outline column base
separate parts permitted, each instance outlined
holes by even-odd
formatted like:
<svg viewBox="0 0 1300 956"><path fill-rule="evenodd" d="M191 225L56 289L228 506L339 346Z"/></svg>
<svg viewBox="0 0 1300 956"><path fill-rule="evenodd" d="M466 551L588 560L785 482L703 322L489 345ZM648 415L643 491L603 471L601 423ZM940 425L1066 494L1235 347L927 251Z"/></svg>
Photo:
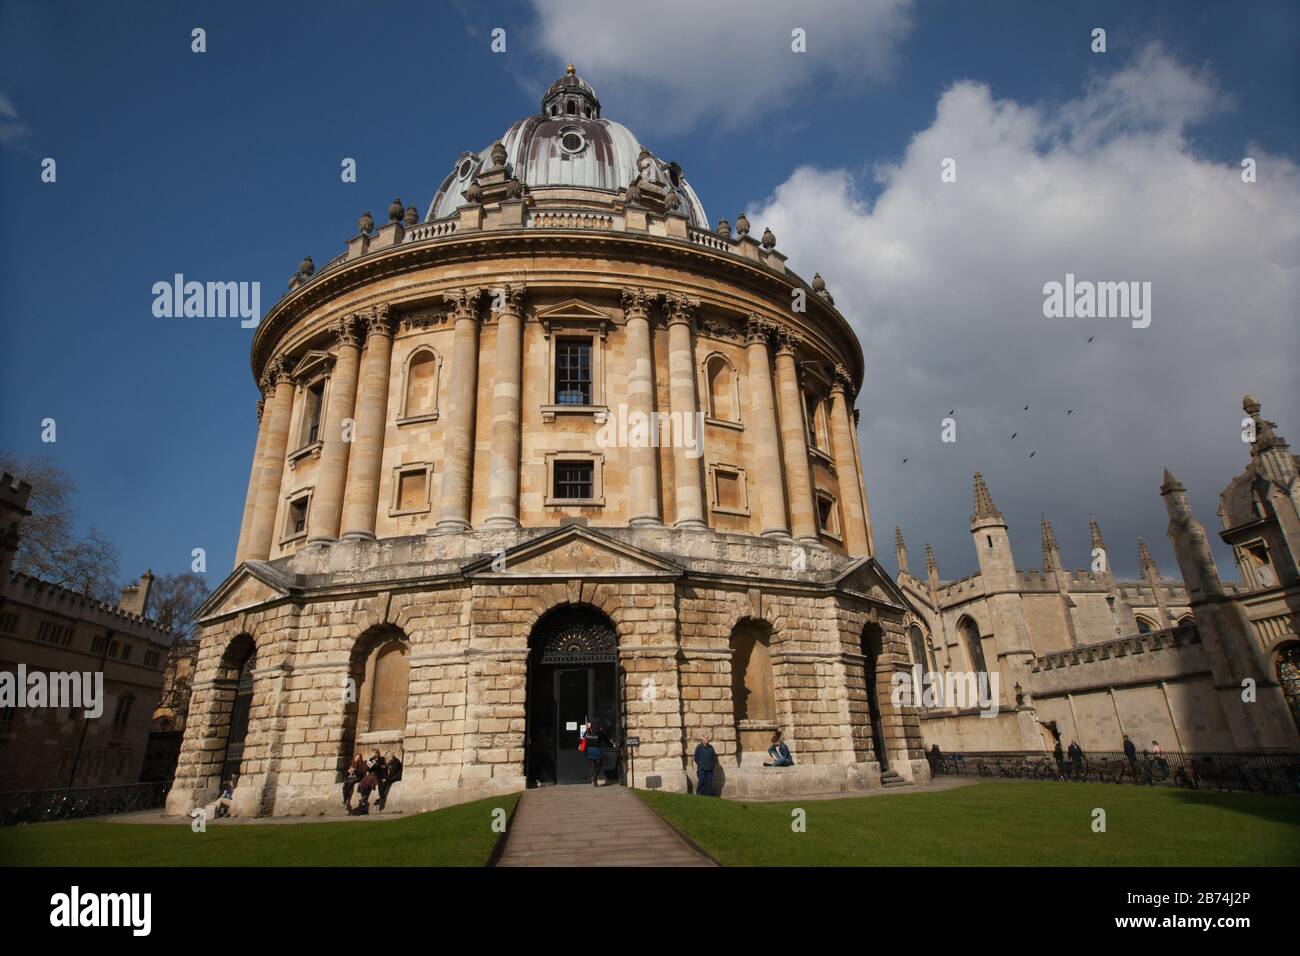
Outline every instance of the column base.
<svg viewBox="0 0 1300 956"><path fill-rule="evenodd" d="M761 532L761 536L781 540L792 540L789 530L782 528L766 529Z"/></svg>
<svg viewBox="0 0 1300 956"><path fill-rule="evenodd" d="M663 522L661 518L654 516L643 515L630 518L628 523L629 527L664 527Z"/></svg>
<svg viewBox="0 0 1300 956"><path fill-rule="evenodd" d="M485 519L481 527L485 528L508 529L517 529L521 527L519 520L514 517L500 516L492 516Z"/></svg>
<svg viewBox="0 0 1300 956"><path fill-rule="evenodd" d="M709 530L709 525L703 519L686 519L673 523L673 529L692 531L705 531Z"/></svg>
<svg viewBox="0 0 1300 956"><path fill-rule="evenodd" d="M440 519L433 528L429 530L429 534L440 534L463 533L471 530L472 527L469 521L462 519Z"/></svg>
<svg viewBox="0 0 1300 956"><path fill-rule="evenodd" d="M363 540L376 540L376 536L373 532L357 531L350 531L343 534L340 540L350 541Z"/></svg>
<svg viewBox="0 0 1300 956"><path fill-rule="evenodd" d="M319 546L327 546L337 542L337 537L309 537L305 544L306 547Z"/></svg>
<svg viewBox="0 0 1300 956"><path fill-rule="evenodd" d="M794 539L796 543L814 547L824 547L824 545L820 538L813 536L801 536Z"/></svg>

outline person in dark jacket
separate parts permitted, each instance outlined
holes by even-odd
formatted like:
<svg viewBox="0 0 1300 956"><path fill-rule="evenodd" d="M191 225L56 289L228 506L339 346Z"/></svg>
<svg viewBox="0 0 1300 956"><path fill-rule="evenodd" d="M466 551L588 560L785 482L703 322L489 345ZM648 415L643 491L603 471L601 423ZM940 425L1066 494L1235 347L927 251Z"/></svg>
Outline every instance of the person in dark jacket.
<svg viewBox="0 0 1300 956"><path fill-rule="evenodd" d="M794 762L789 749L783 740L781 730L776 730L773 735L772 742L767 752L772 761L763 765L772 767L782 767L793 766Z"/></svg>
<svg viewBox="0 0 1300 956"><path fill-rule="evenodd" d="M352 813L351 799L356 787L364 777L367 771L366 762L358 751L349 765L345 775L343 789L343 801L347 812Z"/></svg>
<svg viewBox="0 0 1300 956"><path fill-rule="evenodd" d="M1064 753L1059 737L1055 742L1053 753L1058 772L1058 777L1064 777Z"/></svg>
<svg viewBox="0 0 1300 956"><path fill-rule="evenodd" d="M586 744L584 754L588 762L591 782L593 786L599 786L599 775L603 757L600 747L601 730L599 721L587 723L583 738Z"/></svg>
<svg viewBox="0 0 1300 956"><path fill-rule="evenodd" d="M1137 771L1137 754L1136 747L1127 734L1123 734L1123 751L1135 778Z"/></svg>
<svg viewBox="0 0 1300 956"><path fill-rule="evenodd" d="M1076 741L1072 740L1068 748L1068 753L1073 773L1076 775L1082 775L1084 770L1084 756L1081 748Z"/></svg>
<svg viewBox="0 0 1300 956"><path fill-rule="evenodd" d="M713 773L717 763L717 755L710 741L710 736L706 733L701 737L701 741L694 751L694 760L697 770L697 795L714 796L712 781Z"/></svg>
<svg viewBox="0 0 1300 956"><path fill-rule="evenodd" d="M382 812L385 806L388 793L394 783L400 780L402 775L402 761L391 751L387 754L385 774L379 785L379 796L377 809Z"/></svg>

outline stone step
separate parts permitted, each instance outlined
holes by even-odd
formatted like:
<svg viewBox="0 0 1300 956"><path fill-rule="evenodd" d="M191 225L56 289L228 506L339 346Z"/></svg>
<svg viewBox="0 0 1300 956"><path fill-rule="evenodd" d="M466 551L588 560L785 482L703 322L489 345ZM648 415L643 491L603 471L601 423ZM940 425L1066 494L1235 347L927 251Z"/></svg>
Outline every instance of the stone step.
<svg viewBox="0 0 1300 956"><path fill-rule="evenodd" d="M881 777L881 787L889 787L908 786L908 781L895 771L883 771Z"/></svg>

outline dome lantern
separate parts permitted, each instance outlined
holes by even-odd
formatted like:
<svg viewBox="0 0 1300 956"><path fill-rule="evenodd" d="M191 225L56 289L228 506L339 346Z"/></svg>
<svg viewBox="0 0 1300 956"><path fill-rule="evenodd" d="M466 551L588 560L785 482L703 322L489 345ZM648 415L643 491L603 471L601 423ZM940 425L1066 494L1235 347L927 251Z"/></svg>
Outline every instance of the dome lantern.
<svg viewBox="0 0 1300 956"><path fill-rule="evenodd" d="M554 118L571 117L597 120L600 116L600 102L591 86L577 75L573 65L569 64L564 75L553 83L543 98L541 112L543 117Z"/></svg>

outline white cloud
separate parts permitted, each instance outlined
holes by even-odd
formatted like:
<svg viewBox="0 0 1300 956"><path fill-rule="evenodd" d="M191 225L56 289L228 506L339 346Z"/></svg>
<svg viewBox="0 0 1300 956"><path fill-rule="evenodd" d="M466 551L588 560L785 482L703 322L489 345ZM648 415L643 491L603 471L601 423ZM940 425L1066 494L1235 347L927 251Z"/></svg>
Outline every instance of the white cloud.
<svg viewBox="0 0 1300 956"><path fill-rule="evenodd" d="M1259 165L1258 183L1242 183L1238 160L1213 161L1197 155L1186 138L1187 128L1230 103L1211 82L1153 46L1120 71L1090 83L1077 100L1053 107L996 99L985 85L962 81L942 93L932 125L916 134L897 164L876 169L872 202L848 170L800 167L763 206L748 211L757 230L770 225L792 266L807 277L819 270L863 342L867 366L861 435L879 547L888 554L893 524L903 523L916 568L922 542L933 540L946 577L973 571L974 553L967 531L971 472L982 469L1011 526L1019 564L1036 567L1038 511L1050 512L1069 565L1086 567L1087 514L1096 511L1119 571L1133 571L1136 534L1146 535L1166 569L1175 567L1163 538L1167 521L1157 491L1166 464L1187 485L1201 520L1214 535L1218 492L1248 459L1238 434L1242 393L1256 393L1282 433L1300 441L1300 388L1294 366L1300 351L1300 173L1294 160L1242 144ZM1152 282L1153 322L1142 330L1123 320L1046 319L1042 314L1043 284L1065 277ZM939 421L957 408L958 443L941 445ZM957 183L940 182L941 162L956 159ZM1220 548L1220 573L1236 574Z"/></svg>
<svg viewBox="0 0 1300 956"><path fill-rule="evenodd" d="M24 124L13 102L4 92L0 90L0 144L6 144L17 141L29 133L28 127Z"/></svg>
<svg viewBox="0 0 1300 956"><path fill-rule="evenodd" d="M654 3L612 2L608 0L533 0L539 19L539 46L559 59L576 64L579 74L591 79L602 98L619 101L619 115L635 120L640 127L682 130L705 118L725 126L735 126L789 103L796 97L828 82L848 87L887 78L895 66L897 47L910 31L912 0L822 0L802 7L777 0L660 0ZM807 53L792 53L792 32L796 27L806 31Z"/></svg>

